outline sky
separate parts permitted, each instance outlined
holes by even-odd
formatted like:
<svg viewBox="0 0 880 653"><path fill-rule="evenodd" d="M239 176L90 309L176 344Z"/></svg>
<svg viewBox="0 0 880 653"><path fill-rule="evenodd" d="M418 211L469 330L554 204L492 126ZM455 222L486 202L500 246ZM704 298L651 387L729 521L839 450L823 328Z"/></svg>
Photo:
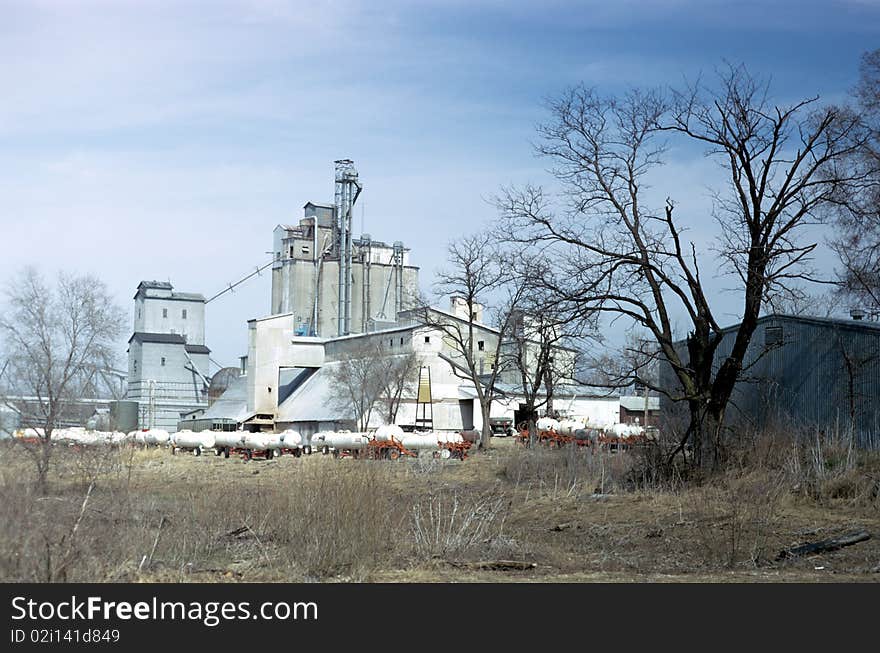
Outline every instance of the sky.
<svg viewBox="0 0 880 653"><path fill-rule="evenodd" d="M426 291L444 260L446 242L492 221L496 212L488 199L503 185L550 182L547 162L534 156L535 126L548 118L546 101L578 82L612 94L631 87L672 85L711 72L726 61L746 64L753 73L769 76L779 102L818 94L823 102L841 102L856 82L861 53L880 47L880 0L772 2L705 0L540 1L286 2L281 0L151 1L0 0L0 284L5 285L25 265L35 265L48 276L62 270L99 276L131 318L136 284L146 279L171 281L176 290L212 296L269 260L274 225L299 221L305 202L332 200L334 159L353 158L364 186L353 231L408 245ZM266 272L207 305L207 342L218 365L234 365L247 348L247 319L269 314L270 280ZM711 236L707 185L717 181L717 170L695 151L671 151L660 182L702 249ZM722 322L735 323L736 300L720 298ZM816 260L827 272L834 262L820 251Z"/></svg>

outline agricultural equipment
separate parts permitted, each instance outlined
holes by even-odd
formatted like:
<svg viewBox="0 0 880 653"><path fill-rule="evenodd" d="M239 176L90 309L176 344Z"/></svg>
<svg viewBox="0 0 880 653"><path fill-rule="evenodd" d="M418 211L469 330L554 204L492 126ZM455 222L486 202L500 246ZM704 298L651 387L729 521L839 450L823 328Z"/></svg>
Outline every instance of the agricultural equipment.
<svg viewBox="0 0 880 653"><path fill-rule="evenodd" d="M375 438L368 440L365 453L368 459L380 459L397 460L403 456L417 457L418 453L411 450L404 446L401 441L392 437L387 440L379 440Z"/></svg>

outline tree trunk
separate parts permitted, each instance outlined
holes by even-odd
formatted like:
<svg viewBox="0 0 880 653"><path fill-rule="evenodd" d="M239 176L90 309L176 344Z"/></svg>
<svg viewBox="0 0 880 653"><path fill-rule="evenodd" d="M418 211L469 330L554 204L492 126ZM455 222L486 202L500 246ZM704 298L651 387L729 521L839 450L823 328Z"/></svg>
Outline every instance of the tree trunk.
<svg viewBox="0 0 880 653"><path fill-rule="evenodd" d="M489 446L491 437L490 412L490 405L484 405L481 402L481 411L483 419L481 439L480 442L480 448L486 448Z"/></svg>
<svg viewBox="0 0 880 653"><path fill-rule="evenodd" d="M48 473L52 451L51 436L51 432L40 439L40 449L37 461L37 488L41 496L46 496L48 493Z"/></svg>

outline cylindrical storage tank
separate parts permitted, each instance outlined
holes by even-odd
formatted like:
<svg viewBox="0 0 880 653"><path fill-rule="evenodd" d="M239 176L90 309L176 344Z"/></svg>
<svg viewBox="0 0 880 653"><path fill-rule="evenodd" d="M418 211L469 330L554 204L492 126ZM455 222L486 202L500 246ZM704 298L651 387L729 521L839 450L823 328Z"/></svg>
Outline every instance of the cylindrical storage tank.
<svg viewBox="0 0 880 653"><path fill-rule="evenodd" d="M51 441L62 444L71 444L75 442L75 436L71 429L56 429L52 431L51 437Z"/></svg>
<svg viewBox="0 0 880 653"><path fill-rule="evenodd" d="M481 432L474 429L464 430L459 433L465 442L466 441L473 443L479 442L481 438Z"/></svg>
<svg viewBox="0 0 880 653"><path fill-rule="evenodd" d="M276 450L281 449L284 445L284 441L281 434L275 433L266 434L267 443L270 448Z"/></svg>
<svg viewBox="0 0 880 653"><path fill-rule="evenodd" d="M122 444L130 441L130 437L127 433L119 431L114 431L111 435L111 442L114 444Z"/></svg>
<svg viewBox="0 0 880 653"><path fill-rule="evenodd" d="M366 447L370 439L366 434L362 433L330 433L326 434L323 443L338 450L349 449L358 450Z"/></svg>
<svg viewBox="0 0 880 653"><path fill-rule="evenodd" d="M218 432L214 433L214 444L215 448L238 448L242 446L244 435L242 432L236 431L230 432Z"/></svg>
<svg viewBox="0 0 880 653"><path fill-rule="evenodd" d="M163 429L151 429L145 432L144 441L146 445L162 446L166 445L170 439L169 433Z"/></svg>
<svg viewBox="0 0 880 653"><path fill-rule="evenodd" d="M404 435L403 429L397 425L389 424L391 425L383 425L379 426L374 434L375 439L379 441L387 441L393 439L400 441Z"/></svg>
<svg viewBox="0 0 880 653"><path fill-rule="evenodd" d="M406 449L415 450L438 449L438 440L434 433L406 433L402 438L401 443Z"/></svg>
<svg viewBox="0 0 880 653"><path fill-rule="evenodd" d="M311 444L314 446L320 446L325 443L328 437L335 435L335 431L321 431L314 433L311 437Z"/></svg>
<svg viewBox="0 0 880 653"><path fill-rule="evenodd" d="M174 446L180 449L194 450L197 449L214 448L215 443L214 433L210 431L194 432L190 430L184 430L174 433L171 439Z"/></svg>
<svg viewBox="0 0 880 653"><path fill-rule="evenodd" d="M537 420L536 424L536 428L540 431L551 431L558 432L560 424L557 420L549 417L542 417Z"/></svg>
<svg viewBox="0 0 880 653"><path fill-rule="evenodd" d="M292 430L286 430L280 434L281 439L284 447L293 449L294 448L302 446L303 442L303 438L299 432Z"/></svg>
<svg viewBox="0 0 880 653"><path fill-rule="evenodd" d="M109 405L110 415L110 426L117 431L129 432L137 429L138 422L139 406L136 401L125 400L111 401Z"/></svg>
<svg viewBox="0 0 880 653"><path fill-rule="evenodd" d="M559 421L559 424L557 434L568 436L573 436L578 429L583 429L583 423L576 420L567 419Z"/></svg>
<svg viewBox="0 0 880 653"><path fill-rule="evenodd" d="M258 451L264 451L273 448L269 436L275 434L270 434L259 432L245 432L242 441L242 448Z"/></svg>
<svg viewBox="0 0 880 653"><path fill-rule="evenodd" d="M102 442L102 438L100 432L90 431L86 431L74 436L74 438L77 444L86 446L98 444Z"/></svg>

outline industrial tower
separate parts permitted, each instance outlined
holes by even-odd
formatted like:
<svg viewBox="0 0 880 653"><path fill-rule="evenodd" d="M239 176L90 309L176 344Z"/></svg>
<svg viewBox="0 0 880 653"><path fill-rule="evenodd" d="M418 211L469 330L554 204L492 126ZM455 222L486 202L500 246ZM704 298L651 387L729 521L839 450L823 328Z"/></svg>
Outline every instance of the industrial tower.
<svg viewBox="0 0 880 653"><path fill-rule="evenodd" d="M352 273L352 210L362 190L353 161L349 159L335 160L335 196L336 218L335 248L339 257L338 312L338 336L351 334L351 295Z"/></svg>
<svg viewBox="0 0 880 653"><path fill-rule="evenodd" d="M335 162L335 198L331 203L307 202L304 206L304 215L297 225L278 224L273 231L272 290L271 314L293 314L295 335L329 338L383 329L396 324L398 313L415 306L418 290L418 268L409 263L409 251L399 239L392 244L373 238L368 233L353 235L353 209L363 188L351 159L341 159Z"/></svg>

